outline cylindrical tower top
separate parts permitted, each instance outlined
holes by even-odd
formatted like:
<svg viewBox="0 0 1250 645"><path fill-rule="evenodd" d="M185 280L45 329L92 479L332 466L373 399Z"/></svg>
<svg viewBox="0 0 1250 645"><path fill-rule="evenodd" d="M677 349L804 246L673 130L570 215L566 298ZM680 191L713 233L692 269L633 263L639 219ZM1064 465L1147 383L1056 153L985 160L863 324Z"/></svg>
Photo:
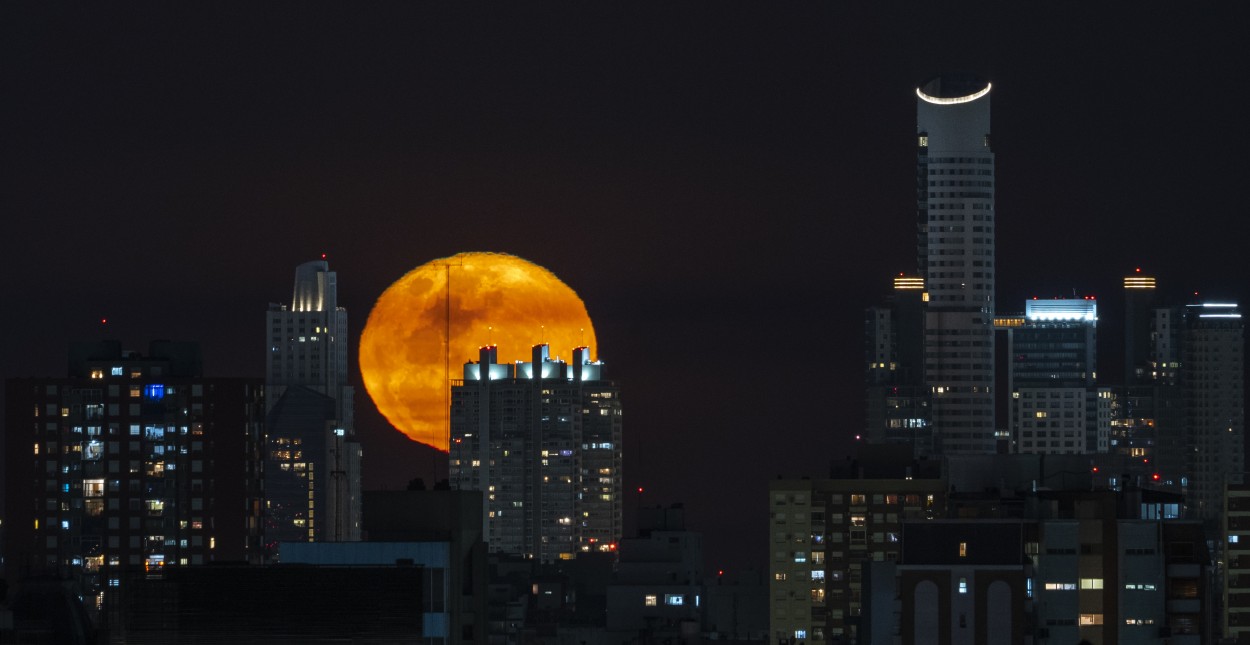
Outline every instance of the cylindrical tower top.
<svg viewBox="0 0 1250 645"><path fill-rule="evenodd" d="M323 311L333 311L337 308L336 291L336 277L334 273L329 271L328 263L324 260L317 260L301 264L296 269L292 310L304 312Z"/></svg>
<svg viewBox="0 0 1250 645"><path fill-rule="evenodd" d="M918 97L929 103L940 105L946 105L972 102L988 94L991 88L990 83L973 74L947 74L932 79L916 90Z"/></svg>
<svg viewBox="0 0 1250 645"><path fill-rule="evenodd" d="M977 76L968 74L951 74L937 77L917 88L917 133L922 136L921 145L927 147L930 155L937 153L990 153L990 84Z"/></svg>

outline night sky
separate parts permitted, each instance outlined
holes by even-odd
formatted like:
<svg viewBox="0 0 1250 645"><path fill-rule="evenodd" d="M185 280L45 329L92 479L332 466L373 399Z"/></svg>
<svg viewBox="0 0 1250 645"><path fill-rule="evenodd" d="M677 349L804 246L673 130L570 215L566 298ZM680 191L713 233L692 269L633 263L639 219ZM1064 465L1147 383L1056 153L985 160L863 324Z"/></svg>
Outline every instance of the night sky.
<svg viewBox="0 0 1250 645"><path fill-rule="evenodd" d="M1250 298L1243 258L1249 160L1240 143L1247 129L1247 8L1222 4L1186 11L1138 8L1128 13L1086 4L942 3L907 9L843 9L828 3L619 4L613 9L524 4L375 4L326 10L299 5L46 7L5 5L0 11L0 148L4 153L0 377L63 375L68 341L113 338L141 351L153 337L201 341L210 376L264 376L266 305L290 300L295 265L328 254L356 340L375 298L397 277L430 259L470 250L516 253L553 271L582 296L599 332L597 352L625 392L627 507L684 501L691 527L704 532L711 567L765 566L768 478L821 474L844 454L862 422L862 311L888 292L891 275L914 270L915 86L939 72L970 69L991 79L997 178L998 310L1019 311L1026 296L1099 295L1104 347L1118 341L1120 277L1139 265L1168 292ZM413 477L445 478L446 463L390 429L360 387L356 401L367 488L399 488ZM1102 375L1119 376L1118 364L1106 360Z"/></svg>

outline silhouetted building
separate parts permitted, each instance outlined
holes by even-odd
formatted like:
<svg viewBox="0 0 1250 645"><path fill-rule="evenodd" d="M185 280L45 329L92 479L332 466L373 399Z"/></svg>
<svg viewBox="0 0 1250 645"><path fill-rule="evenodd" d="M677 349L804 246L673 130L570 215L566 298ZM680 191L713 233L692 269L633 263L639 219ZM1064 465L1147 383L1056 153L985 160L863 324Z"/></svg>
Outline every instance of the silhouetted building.
<svg viewBox="0 0 1250 645"><path fill-rule="evenodd" d="M691 638L701 632L704 596L702 535L685 529L680 506L649 509L640 520L639 536L622 540L619 561L614 580L607 588L607 630L638 633L651 640Z"/></svg>
<svg viewBox="0 0 1250 645"><path fill-rule="evenodd" d="M934 439L930 416L930 388L925 380L924 353L924 279L901 275L894 278L894 292L886 306L868 308L866 317L867 404L865 438L872 443L900 443L912 445L914 455L931 454L934 450Z"/></svg>
<svg viewBox="0 0 1250 645"><path fill-rule="evenodd" d="M899 633L901 643L1024 643L1030 627L1029 615L1032 593L1032 566L1024 551L1026 525L1017 520L933 521L904 523L901 555L897 567L897 587L900 600ZM871 643L887 642L893 635L878 629Z"/></svg>
<svg viewBox="0 0 1250 645"><path fill-rule="evenodd" d="M122 351L117 342L81 343L71 346L68 378L17 378L6 382L5 455L5 577L10 581L42 573L72 579L93 612L106 606L106 592L126 592L122 585L130 573L157 575L171 568L219 562L256 562L260 556L262 411L262 383L257 379L204 378L200 372L200 352L197 344L153 341L147 356Z"/></svg>
<svg viewBox="0 0 1250 645"><path fill-rule="evenodd" d="M1236 304L1227 302L1205 302L1184 307L1181 342L1181 380L1186 413L1185 420L1186 469L1183 475L1188 478L1187 503L1196 516L1217 526L1223 505L1224 486L1230 483L1240 483L1245 468L1244 371L1244 324Z"/></svg>
<svg viewBox="0 0 1250 645"><path fill-rule="evenodd" d="M1123 282L1125 302L1124 325L1124 385L1131 386L1153 382L1152 374L1154 370L1151 359L1153 346L1152 337L1152 326L1153 311L1156 301L1156 281L1154 277L1143 275L1138 268L1134 274L1124 277Z"/></svg>
<svg viewBox="0 0 1250 645"><path fill-rule="evenodd" d="M453 382L449 460L451 485L456 489L482 491L486 498L482 520L491 552L510 554L546 562L575 558L577 553L616 551L622 534L622 411L618 386L604 378L602 362L590 361L588 348L574 349L572 364L550 358L547 344L533 347L533 361L500 366L495 346L481 348L480 360L464 365L464 380Z"/></svg>
<svg viewBox="0 0 1250 645"><path fill-rule="evenodd" d="M230 643L236 645L293 645L348 642L363 645L437 645L447 641L426 637L424 617L440 615L435 606L443 597L429 593L427 569L418 565L394 566L347 565L343 566L313 566L309 565L189 567L170 571L160 579L133 574L126 583L128 589L111 635L115 642L156 645L206 643ZM303 543L298 546L338 546Z"/></svg>

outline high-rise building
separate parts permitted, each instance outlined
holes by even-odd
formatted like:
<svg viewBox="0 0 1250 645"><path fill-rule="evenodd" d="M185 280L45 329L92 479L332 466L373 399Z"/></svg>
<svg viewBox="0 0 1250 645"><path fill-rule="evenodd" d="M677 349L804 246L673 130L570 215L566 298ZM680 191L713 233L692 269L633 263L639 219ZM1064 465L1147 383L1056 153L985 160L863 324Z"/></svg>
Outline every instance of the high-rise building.
<svg viewBox="0 0 1250 645"><path fill-rule="evenodd" d="M1148 316L1150 341L1148 359L1125 359L1138 366L1129 384L1117 391L1111 432L1116 451L1131 457L1132 475L1158 477L1159 483L1185 491L1189 515L1213 522L1219 520L1224 484L1239 483L1244 469L1244 324L1236 302L1203 302L1180 307L1155 307L1148 312L1139 311L1129 314L1136 319ZM1149 286L1126 286L1129 309L1133 309L1138 290L1153 289L1154 278L1136 278L1149 281ZM1141 353L1133 345L1126 345L1125 354L1133 357Z"/></svg>
<svg viewBox="0 0 1250 645"><path fill-rule="evenodd" d="M1154 474L1160 474L1159 483L1170 482L1178 491L1186 465L1185 412L1180 380L1180 351L1182 320L1176 308L1159 306L1156 279L1138 270L1123 279L1125 314L1123 385L1115 389L1112 405L1111 451L1128 457L1129 476L1154 480Z"/></svg>
<svg viewBox="0 0 1250 645"><path fill-rule="evenodd" d="M1097 302L1090 297L1081 299L1028 300L1023 319L1005 317L1011 322L1001 325L1005 332L999 342L1006 342L1010 420L1013 452L1048 454L1076 454L1109 452L1112 396L1109 389L1099 390L1096 379L1096 338Z"/></svg>
<svg viewBox="0 0 1250 645"><path fill-rule="evenodd" d="M265 539L271 547L282 541L352 541L360 539L360 447L355 439L353 419L353 388L347 384L348 347L347 312L337 304L337 276L324 260L303 263L296 268L292 305L271 304L266 316L268 345L265 382L267 451L265 467L266 508Z"/></svg>
<svg viewBox="0 0 1250 645"><path fill-rule="evenodd" d="M893 295L885 306L869 308L866 313L867 404L865 438L871 443L903 443L911 445L915 455L932 453L934 448L929 409L930 389L924 380L924 279L912 276L900 275L893 279Z"/></svg>
<svg viewBox="0 0 1250 645"><path fill-rule="evenodd" d="M1225 484L1240 483L1245 470L1244 445L1244 325L1237 304L1228 302L1207 302L1185 306L1183 313L1183 330L1181 334L1181 380L1184 399L1187 491L1187 502L1191 512L1203 520L1218 522L1221 513Z"/></svg>
<svg viewBox="0 0 1250 645"><path fill-rule="evenodd" d="M483 491L486 497L483 521L490 551L537 559L543 562L574 558L578 552L614 552L622 536L622 409L617 384L604 379L602 362L591 361L588 348L574 349L572 364L550 357L547 344L534 346L531 362L498 365L496 346L482 347L478 361L464 364L464 379L452 383L449 471L453 489Z"/></svg>
<svg viewBox="0 0 1250 645"><path fill-rule="evenodd" d="M1125 349L1124 372L1124 383L1129 386L1151 382L1152 317L1156 293L1156 281L1154 277L1143 275L1139 267L1132 275L1124 277L1123 282L1125 301L1125 322L1124 343Z"/></svg>
<svg viewBox="0 0 1250 645"><path fill-rule="evenodd" d="M917 90L917 137L918 261L927 291L924 331L925 377L932 394L931 412L937 451L950 454L988 453L996 450L994 408L994 336L993 331L995 271L994 157L990 137L990 84L971 75L946 75L933 79Z"/></svg>
<svg viewBox="0 0 1250 645"><path fill-rule="evenodd" d="M166 568L222 562L260 561L262 422L262 385L259 379L204 378L198 344L154 340L146 356L123 351L119 342L72 344L67 378L14 378L6 382L4 552L5 578L12 582L28 576L49 575L72 581L76 593L97 611L107 605L106 593L121 591L129 575L160 575Z"/></svg>

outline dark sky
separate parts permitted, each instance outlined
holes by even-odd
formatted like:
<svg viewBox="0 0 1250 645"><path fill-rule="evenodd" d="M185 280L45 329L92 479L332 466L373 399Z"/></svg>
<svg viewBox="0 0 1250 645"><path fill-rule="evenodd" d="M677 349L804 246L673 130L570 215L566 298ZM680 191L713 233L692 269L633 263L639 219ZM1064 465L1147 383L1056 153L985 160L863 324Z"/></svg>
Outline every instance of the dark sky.
<svg viewBox="0 0 1250 645"><path fill-rule="evenodd" d="M290 300L294 266L327 252L357 337L374 299L397 277L427 260L465 250L512 252L549 268L581 294L597 327L600 354L625 390L627 488L647 487L627 505L685 502L692 527L704 531L712 567L763 566L766 555L766 481L778 474L819 476L845 452L862 419L862 310L887 291L891 274L914 269L914 87L942 70L972 70L991 79L997 178L999 310L1019 310L1026 295L1094 294L1101 297L1104 345L1118 338L1118 279L1137 265L1158 276L1165 290L1247 297L1243 256L1249 162L1241 149L1247 121L1247 9L1223 5L1184 10L1091 8L1087 3L931 3L920 8L846 9L831 3L649 3L593 9L572 5L399 3L329 9L252 3L229 7L57 7L5 5L0 20L0 145L6 161L2 188L0 376L63 374L67 341L116 337L141 350L152 337L200 340L210 376L263 376L264 312L269 302ZM361 390L356 401L370 487L400 487L412 477L445 477L445 465L389 429Z"/></svg>

